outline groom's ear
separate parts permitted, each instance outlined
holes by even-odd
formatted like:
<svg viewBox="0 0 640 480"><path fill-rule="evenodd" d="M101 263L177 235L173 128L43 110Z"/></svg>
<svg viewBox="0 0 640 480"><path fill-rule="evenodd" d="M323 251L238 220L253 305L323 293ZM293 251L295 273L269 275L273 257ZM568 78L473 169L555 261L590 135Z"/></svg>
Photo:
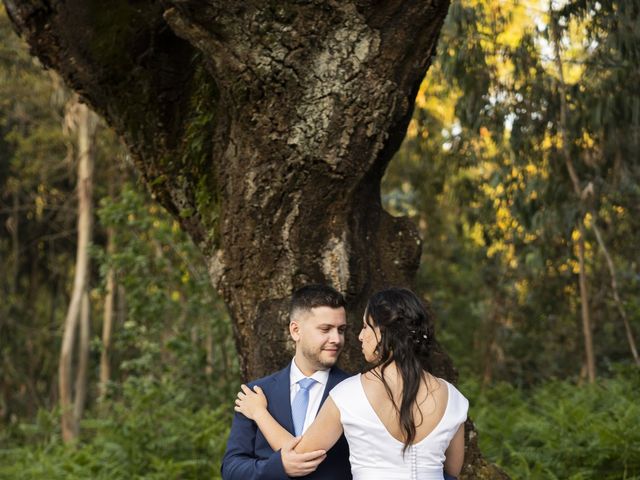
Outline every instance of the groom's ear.
<svg viewBox="0 0 640 480"><path fill-rule="evenodd" d="M299 340L300 336L300 331L299 324L297 320L291 320L289 324L289 328L290 334L293 340L296 342Z"/></svg>

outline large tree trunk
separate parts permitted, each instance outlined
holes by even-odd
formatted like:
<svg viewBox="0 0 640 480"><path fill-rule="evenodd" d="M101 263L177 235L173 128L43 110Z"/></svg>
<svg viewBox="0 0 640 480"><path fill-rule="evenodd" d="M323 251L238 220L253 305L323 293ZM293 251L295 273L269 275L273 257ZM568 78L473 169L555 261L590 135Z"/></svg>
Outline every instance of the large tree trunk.
<svg viewBox="0 0 640 480"><path fill-rule="evenodd" d="M287 328L287 303L293 289L309 282L330 283L347 295L350 328L342 364L353 371L363 363L356 335L366 300L374 290L392 284L412 286L422 247L415 226L405 218L394 218L381 208L380 182L388 163L399 146L412 113L415 96L431 60L449 0L389 0L381 3L368 0L321 1L284 0L276 3L252 0L237 2L183 0L110 4L107 10L96 0L4 0L11 19L44 64L54 69L123 136L155 197L178 219L204 253L213 285L220 291L230 310L244 377L257 377L282 367L293 355ZM446 353L438 349L435 373L455 381L455 372ZM474 443L469 458L477 462L465 468L469 477L482 463Z"/></svg>

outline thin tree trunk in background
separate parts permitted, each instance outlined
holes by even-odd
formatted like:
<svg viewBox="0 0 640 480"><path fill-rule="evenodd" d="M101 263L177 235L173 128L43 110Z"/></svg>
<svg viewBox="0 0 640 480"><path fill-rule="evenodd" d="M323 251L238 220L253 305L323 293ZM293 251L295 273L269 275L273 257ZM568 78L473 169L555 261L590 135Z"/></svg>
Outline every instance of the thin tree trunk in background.
<svg viewBox="0 0 640 480"><path fill-rule="evenodd" d="M564 158L565 165L569 174L575 193L582 211L582 191L578 177L573 164L569 147L569 138L567 124L566 84L564 77L560 46L560 38L559 27L553 17L551 21L551 36L558 76L558 88L560 99L560 110L559 129L561 137L562 146L561 150ZM587 372L590 383L595 382L595 360L592 336L592 329L590 315L584 256L584 215L580 216L578 227L580 237L578 242L579 260L579 283L581 303L581 312ZM553 9L552 2L549 3L549 13L553 15Z"/></svg>
<svg viewBox="0 0 640 480"><path fill-rule="evenodd" d="M108 383L111 377L110 364L111 340L113 326L115 295L116 286L114 268L110 266L107 273L106 284L106 293L105 298L102 331L102 347L100 363L99 398L102 401L106 396ZM107 231L107 253L110 257L113 251L113 229L109 228Z"/></svg>
<svg viewBox="0 0 640 480"><path fill-rule="evenodd" d="M208 325L206 337L205 341L206 357L205 375L208 377L212 376L214 372L214 356L215 350L214 339L211 325Z"/></svg>
<svg viewBox="0 0 640 480"><path fill-rule="evenodd" d="M494 367L500 362L502 357L499 345L496 338L500 323L499 310L495 309L490 317L489 324L485 330L487 336L480 341L484 342L482 364L483 362L482 386L485 387L489 386L493 382Z"/></svg>
<svg viewBox="0 0 640 480"><path fill-rule="evenodd" d="M79 421L83 410L86 393L86 373L88 366L88 316L89 306L88 301L89 246L91 241L92 227L93 159L92 145L97 119L84 104L75 103L71 116L75 120L78 136L78 209L77 234L77 252L73 288L64 326L63 339L59 364L59 389L61 413L61 427L63 440L66 444L76 439L79 432ZM73 361L76 331L80 323L80 329L78 378L76 382L76 394L74 400L73 383Z"/></svg>
<svg viewBox="0 0 640 480"><path fill-rule="evenodd" d="M570 175L575 193L580 202L584 206L584 210L590 212L592 216L590 227L594 233L600 248L605 258L611 281L611 286L615 304L622 320L630 350L635 363L640 367L640 358L637 351L634 335L621 299L619 295L616 270L612 259L605 242L597 225L597 213L586 204L589 196L594 195L592 186L582 190L580 180L573 165L568 147L567 124L566 89L564 78L562 61L560 53L558 25L554 23L552 30L557 69L560 81L561 103L561 131L563 138L563 152L568 171ZM622 170L622 157L620 149L617 148L614 160L614 167L616 175L620 175ZM587 353L587 368L591 382L591 372ZM581 229L581 239L583 233ZM581 284L581 293L583 288Z"/></svg>
<svg viewBox="0 0 640 480"><path fill-rule="evenodd" d="M592 224L592 229L596 237L600 247L605 257L611 280L611 286L615 303L619 313L623 321L625 332L630 349L632 355L636 365L640 366L640 359L636 348L635 339L622 302L619 295L618 290L615 267L600 231L595 222L595 214Z"/></svg>
<svg viewBox="0 0 640 480"><path fill-rule="evenodd" d="M110 361L111 345L111 339L113 327L116 285L114 269L110 262L115 250L114 237L114 229L110 227L107 230L107 242L106 251L109 264L108 270L106 276L106 290L103 315L102 336L102 348L101 352L98 397L100 402L106 398L107 391L107 387L111 377ZM111 166L108 178L108 197L114 198L114 176L117 170Z"/></svg>
<svg viewBox="0 0 640 480"><path fill-rule="evenodd" d="M17 285L18 281L20 253L19 234L19 199L17 189L12 192L12 209L10 225L9 229L11 233L12 243L12 275L10 287L12 296L16 294L18 287Z"/></svg>
<svg viewBox="0 0 640 480"><path fill-rule="evenodd" d="M80 315L78 347L79 359L75 382L74 415L74 420L79 432L79 424L83 414L86 400L88 385L89 342L90 340L90 306L89 293L86 287L83 293Z"/></svg>
<svg viewBox="0 0 640 480"><path fill-rule="evenodd" d="M592 331L589 306L587 282L584 257L585 250L584 245L584 227L581 219L579 226L580 239L578 240L579 260L579 281L581 304L581 312L583 333L585 344L586 367L588 378L590 383L594 383L596 375L595 359L592 336Z"/></svg>
<svg viewBox="0 0 640 480"><path fill-rule="evenodd" d="M127 316L126 295L126 291L123 285L119 285L116 281L117 286L116 301L117 308L116 311L116 319L115 326L122 326L126 320Z"/></svg>

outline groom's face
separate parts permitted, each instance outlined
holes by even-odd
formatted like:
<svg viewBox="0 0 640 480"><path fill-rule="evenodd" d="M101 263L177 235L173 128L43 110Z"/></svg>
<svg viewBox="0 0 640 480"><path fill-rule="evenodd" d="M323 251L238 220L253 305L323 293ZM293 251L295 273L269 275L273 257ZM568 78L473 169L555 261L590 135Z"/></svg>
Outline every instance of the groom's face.
<svg viewBox="0 0 640 480"><path fill-rule="evenodd" d="M307 375L312 375L315 371L330 368L336 363L344 345L344 335L346 327L346 313L344 308L334 308L324 306L314 308L309 311L298 312L290 322L290 333L296 344L296 365Z"/></svg>

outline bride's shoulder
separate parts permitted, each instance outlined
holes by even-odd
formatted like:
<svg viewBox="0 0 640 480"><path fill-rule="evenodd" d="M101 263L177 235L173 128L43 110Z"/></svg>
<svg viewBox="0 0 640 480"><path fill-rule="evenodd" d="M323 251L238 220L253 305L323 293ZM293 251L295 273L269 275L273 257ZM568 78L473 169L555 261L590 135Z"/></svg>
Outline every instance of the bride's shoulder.
<svg viewBox="0 0 640 480"><path fill-rule="evenodd" d="M469 401L464 395L456 386L444 379L438 377L438 381L447 386L447 389L449 394L448 399L449 409L455 412L460 412L466 419L466 414L468 410L469 406Z"/></svg>
<svg viewBox="0 0 640 480"><path fill-rule="evenodd" d="M460 390L454 385L445 379L440 377L432 376L433 379L440 385L445 386L450 396L452 401L462 403L462 404L467 403L468 405L468 400Z"/></svg>
<svg viewBox="0 0 640 480"><path fill-rule="evenodd" d="M360 387L360 374L356 374L343 380L335 386L332 389L330 393L332 397L336 395L348 395L352 393L355 389Z"/></svg>

